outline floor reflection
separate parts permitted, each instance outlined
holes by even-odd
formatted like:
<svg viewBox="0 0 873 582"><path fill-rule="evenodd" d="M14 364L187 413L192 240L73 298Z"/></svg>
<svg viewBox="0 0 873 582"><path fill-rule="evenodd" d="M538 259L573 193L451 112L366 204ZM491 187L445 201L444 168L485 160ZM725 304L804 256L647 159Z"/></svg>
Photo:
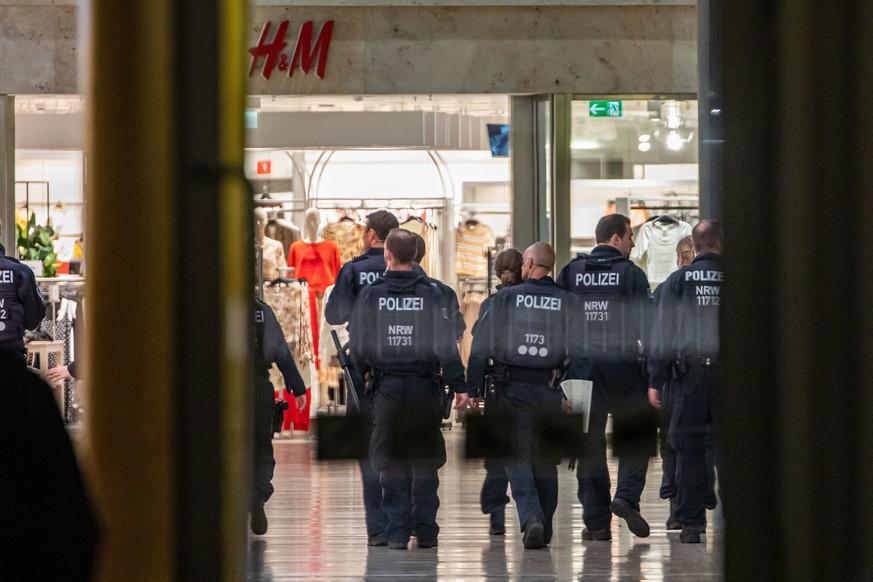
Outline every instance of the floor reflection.
<svg viewBox="0 0 873 582"><path fill-rule="evenodd" d="M303 438L274 440L277 458L275 493L266 509L271 524L265 537L250 536L248 573L250 580L441 580L649 580L722 580L721 516L709 511L709 526L703 545L684 545L678 541L678 532L667 532L664 525L669 507L656 496L660 479L660 460L652 460L641 510L651 524L652 535L645 539L635 538L619 519L612 522L612 542L581 541L581 509L576 499L576 476L564 466L560 468L560 504L555 519L555 534L550 548L543 550L523 550L514 504L507 508L507 536L488 536L488 517L479 511L478 496L484 472L481 462L462 459L463 431L455 430L445 433L450 459L441 472L439 524L441 529L438 548L397 550L367 547L364 527L359 474L355 463L347 462L320 463L313 460L314 442ZM616 462L609 461L615 482Z"/></svg>

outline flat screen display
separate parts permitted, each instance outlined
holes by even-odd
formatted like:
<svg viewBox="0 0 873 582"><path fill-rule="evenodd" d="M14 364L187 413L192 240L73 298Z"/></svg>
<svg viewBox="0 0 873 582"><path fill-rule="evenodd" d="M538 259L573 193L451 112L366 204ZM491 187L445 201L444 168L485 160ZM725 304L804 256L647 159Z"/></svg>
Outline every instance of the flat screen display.
<svg viewBox="0 0 873 582"><path fill-rule="evenodd" d="M491 153L493 157L509 157L509 134L510 128L509 124L486 124L489 137Z"/></svg>

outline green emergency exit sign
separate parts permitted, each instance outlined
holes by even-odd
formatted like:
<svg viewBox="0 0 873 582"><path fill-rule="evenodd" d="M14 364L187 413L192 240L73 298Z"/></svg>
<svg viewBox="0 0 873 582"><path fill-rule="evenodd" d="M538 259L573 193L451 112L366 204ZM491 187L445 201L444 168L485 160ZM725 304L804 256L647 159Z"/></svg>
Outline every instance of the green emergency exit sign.
<svg viewBox="0 0 873 582"><path fill-rule="evenodd" d="M589 113L590 117L622 117L622 101L618 100L591 100L589 103Z"/></svg>

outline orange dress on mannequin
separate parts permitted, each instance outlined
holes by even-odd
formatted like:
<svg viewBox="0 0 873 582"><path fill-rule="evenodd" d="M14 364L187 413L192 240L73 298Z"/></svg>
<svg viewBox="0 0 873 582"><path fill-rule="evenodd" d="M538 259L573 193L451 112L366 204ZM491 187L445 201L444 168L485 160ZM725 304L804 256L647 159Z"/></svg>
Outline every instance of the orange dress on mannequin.
<svg viewBox="0 0 873 582"><path fill-rule="evenodd" d="M288 256L288 266L294 268L294 278L306 278L309 291L312 330L315 353L316 368L320 368L319 354L319 331L320 313L318 307L319 299L327 288L334 283L342 264L337 243L328 240L312 243L301 240L291 244ZM309 421L309 405L307 409L300 413L292 414L292 406L286 413L286 423L290 412L292 417L298 414L303 418L291 418L297 427L298 423L308 427Z"/></svg>

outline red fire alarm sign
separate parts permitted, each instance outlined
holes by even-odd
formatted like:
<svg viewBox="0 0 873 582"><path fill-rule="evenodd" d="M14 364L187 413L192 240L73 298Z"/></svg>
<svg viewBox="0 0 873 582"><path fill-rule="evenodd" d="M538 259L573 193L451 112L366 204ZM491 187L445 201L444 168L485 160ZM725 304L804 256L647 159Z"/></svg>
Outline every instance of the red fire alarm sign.
<svg viewBox="0 0 873 582"><path fill-rule="evenodd" d="M259 161L257 164L257 175L270 174L271 172L271 161L267 160L268 161Z"/></svg>

